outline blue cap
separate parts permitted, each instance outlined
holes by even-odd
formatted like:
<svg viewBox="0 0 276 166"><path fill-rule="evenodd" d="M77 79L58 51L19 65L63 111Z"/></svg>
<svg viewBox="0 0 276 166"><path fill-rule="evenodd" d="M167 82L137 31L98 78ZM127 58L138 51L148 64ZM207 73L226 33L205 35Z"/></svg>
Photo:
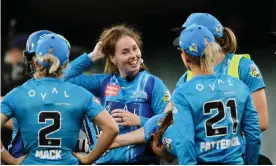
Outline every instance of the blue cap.
<svg viewBox="0 0 276 166"><path fill-rule="evenodd" d="M38 40L42 38L43 37L44 37L49 34L54 34L53 32L46 30L42 30L34 32L33 32L28 38L26 45L26 51L30 53L35 52L37 45Z"/></svg>
<svg viewBox="0 0 276 166"><path fill-rule="evenodd" d="M165 113L161 113L163 114L159 114L154 116L147 121L144 126L144 134L145 138L144 138L146 142L149 141L154 133L159 130L163 120L166 116L167 114Z"/></svg>
<svg viewBox="0 0 276 166"><path fill-rule="evenodd" d="M36 57L40 65L44 66L42 67L47 67L48 65L48 64L41 61L41 58L49 53L52 48L52 54L59 59L60 63L60 65L64 65L69 59L69 48L68 41L63 37L57 34L49 34L42 38L37 42Z"/></svg>
<svg viewBox="0 0 276 166"><path fill-rule="evenodd" d="M206 48L206 44L204 39L206 38L208 42L215 42L215 40L214 36L206 27L194 24L193 24L181 32L179 39L179 45L181 49L185 51L188 55L192 56L196 56L198 57L203 56L205 48Z"/></svg>
<svg viewBox="0 0 276 166"><path fill-rule="evenodd" d="M220 22L213 16L211 14L205 13L193 13L188 17L186 21L182 26L182 27L186 28L193 24L195 24L199 25L204 26L209 29L210 32L215 36L221 38L223 35L224 28Z"/></svg>

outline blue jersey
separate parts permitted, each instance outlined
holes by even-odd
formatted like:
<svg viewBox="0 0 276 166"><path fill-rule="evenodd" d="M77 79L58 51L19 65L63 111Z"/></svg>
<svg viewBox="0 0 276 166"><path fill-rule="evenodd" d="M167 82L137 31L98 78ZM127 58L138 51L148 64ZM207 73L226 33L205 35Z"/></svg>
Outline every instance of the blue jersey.
<svg viewBox="0 0 276 166"><path fill-rule="evenodd" d="M176 157L179 156L183 156L177 160L183 165L193 165L197 164L195 146L194 141L194 137L193 126L188 126L192 124L190 124L179 126L172 124L165 130L163 134L161 139L162 143L165 148L166 151L172 154L172 155ZM144 140L147 142L151 140L152 134L153 134L160 129L162 123L167 114L165 113L161 113L163 114L156 115L151 118L145 123L144 128ZM179 144L183 145L181 147L182 150L177 150L177 145Z"/></svg>
<svg viewBox="0 0 276 166"><path fill-rule="evenodd" d="M100 99L103 106L110 112L115 109L123 109L139 116L141 124L137 127L119 126L119 134L123 134L135 130L140 127L142 127L147 120L154 115L163 112L170 98L170 94L168 89L160 79L150 74L146 71L140 71L132 81L128 82L126 79L122 78L117 74L101 74L87 75L81 74L84 70L90 67L93 63L90 59L87 54L84 54L72 62L71 63L71 67L66 76L65 80L83 87L87 89ZM145 147L144 145L131 145L111 150L100 158L96 163L99 164L125 163L149 161L143 154Z"/></svg>
<svg viewBox="0 0 276 166"><path fill-rule="evenodd" d="M36 165L55 164L53 165L61 164L65 165L70 164L79 164L78 160L73 156L72 151L75 151L81 125L85 115L91 120L99 114L104 109L100 104L95 101L95 97L93 95L83 88L54 78L41 78L36 80L32 79L21 86L16 88L7 95L6 95L1 103L1 112L9 118L16 117L20 132L24 145L23 152L24 154L29 153L28 157L21 164Z"/></svg>
<svg viewBox="0 0 276 166"><path fill-rule="evenodd" d="M259 69L255 63L251 60L246 58L242 58L240 61L239 66L238 73L239 71L239 78L243 83L247 85L250 91L250 93L252 93L256 91L265 87L265 86L262 75ZM220 64L216 65L214 69L216 73L217 74L227 75L230 63L230 62L233 56L233 54L226 54L225 58L223 60ZM177 87L183 83L187 82L186 81L187 75L187 71L186 73L182 75L182 76L177 83L176 86Z"/></svg>
<svg viewBox="0 0 276 166"><path fill-rule="evenodd" d="M9 146L8 145L8 150L11 155L16 158L18 158L24 155L23 152L23 143L20 132L16 118L12 118L13 124L13 130L12 139Z"/></svg>
<svg viewBox="0 0 276 166"><path fill-rule="evenodd" d="M189 126L194 129L184 135L189 135L194 136L195 146L197 157L197 161L201 163L216 162L220 162L224 164L244 164L244 158L242 157L244 140L242 133L243 131L245 135L246 143L245 163L255 165L258 161L258 153L260 146L260 141L261 133L258 121L258 114L254 107L248 87L238 79L227 75L204 75L200 76L195 76L188 82L179 86L173 93L171 101L175 105L174 116L174 125L179 126L183 131L187 131L184 126ZM179 151L183 150L182 146L184 146L185 142L177 145L176 149ZM180 162L182 156L178 156Z"/></svg>
<svg viewBox="0 0 276 166"><path fill-rule="evenodd" d="M12 139L10 145L8 146L8 150L11 155L16 158L18 158L24 155L23 152L23 143L20 132L16 118L12 118L13 124L13 130ZM27 81L28 82L29 82L34 79L33 78Z"/></svg>

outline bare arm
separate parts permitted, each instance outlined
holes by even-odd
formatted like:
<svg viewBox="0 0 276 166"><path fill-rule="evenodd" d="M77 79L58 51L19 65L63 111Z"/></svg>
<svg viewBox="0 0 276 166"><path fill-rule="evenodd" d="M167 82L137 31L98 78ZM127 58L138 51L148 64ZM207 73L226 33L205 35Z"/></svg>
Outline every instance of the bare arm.
<svg viewBox="0 0 276 166"><path fill-rule="evenodd" d="M242 130L245 134L246 143L245 156L245 164L254 165L256 165L258 162L258 158L261 142L261 133L260 126L258 120L258 114L254 107L254 105L252 99L250 95L247 96L249 96L246 102L245 109L241 122L241 128Z"/></svg>
<svg viewBox="0 0 276 166"><path fill-rule="evenodd" d="M106 152L111 145L117 135L119 131L118 127L115 121L109 113L105 110L100 113L94 118L93 122L97 125L102 129L102 134L100 138L98 139L97 143L92 151L88 154L86 158L83 158L77 155L78 159L82 158L81 161L81 163L86 164L91 164L97 160L100 156Z"/></svg>
<svg viewBox="0 0 276 166"><path fill-rule="evenodd" d="M144 136L144 127L142 128L140 128L136 130L125 134L119 135L116 137L110 148L115 148L119 147L124 146L135 144L145 143Z"/></svg>
<svg viewBox="0 0 276 166"><path fill-rule="evenodd" d="M173 104L172 102L169 102L166 107L164 111L164 113L166 113L171 110L172 110L174 105Z"/></svg>
<svg viewBox="0 0 276 166"><path fill-rule="evenodd" d="M7 121L4 125L4 127L9 129L12 130L13 130L13 120L11 119ZM1 103L2 101L4 97L5 96L1 96L0 99Z"/></svg>
<svg viewBox="0 0 276 166"><path fill-rule="evenodd" d="M4 124L4 128L6 128L12 130L13 130L13 121L14 120L10 119Z"/></svg>
<svg viewBox="0 0 276 166"><path fill-rule="evenodd" d="M12 165L18 165L28 156L26 155L17 159L10 155L10 154L4 147L2 143L2 140L1 143L1 161L5 163L5 164ZM3 128L4 124L8 121L8 117L5 115L1 113L1 128Z"/></svg>
<svg viewBox="0 0 276 166"><path fill-rule="evenodd" d="M151 146L155 154L159 156L165 160L170 163L173 162L173 161L176 157L171 154L168 152L167 151L164 147L164 145L162 144L158 146L158 145L160 141L160 136L156 136L154 133L153 137L153 141L151 142Z"/></svg>
<svg viewBox="0 0 276 166"><path fill-rule="evenodd" d="M253 102L258 113L260 127L261 131L263 131L267 130L268 126L268 118L267 103L265 89L261 89L252 93L251 94L253 101Z"/></svg>

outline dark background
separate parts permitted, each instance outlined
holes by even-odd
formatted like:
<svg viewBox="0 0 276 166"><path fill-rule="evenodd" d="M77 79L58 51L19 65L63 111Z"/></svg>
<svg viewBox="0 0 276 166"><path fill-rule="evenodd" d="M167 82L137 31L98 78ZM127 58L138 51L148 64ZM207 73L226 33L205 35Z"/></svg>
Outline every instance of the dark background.
<svg viewBox="0 0 276 166"><path fill-rule="evenodd" d="M125 23L133 25L142 33L144 45L143 54L145 63L149 68L152 73L160 77L171 90L173 90L176 82L186 69L184 67L177 51L172 45L172 40L176 35L168 31L171 28L181 26L189 15L194 12L206 12L211 14L218 18L223 25L231 28L237 36L239 47L237 53L249 53L262 71L267 88L267 92L269 111L269 129L264 134L262 145L262 149L263 153L271 158L276 164L276 145L274 141L276 138L276 124L275 120L276 116L275 110L276 106L275 102L276 98L276 72L275 68L276 56L275 38L267 34L276 30L276 0L249 1L233 0L220 1L216 0L193 0L191 1L181 0L91 0L3 0L1 8L2 12L1 29L1 53L3 56L8 46L8 35L10 31L10 19L16 19L17 23L13 30L17 33L30 33L37 30L46 29L63 35L70 41L71 45L78 45L86 47L91 52L103 28L109 27L115 24L121 23ZM103 65L99 65L96 72L101 72Z"/></svg>

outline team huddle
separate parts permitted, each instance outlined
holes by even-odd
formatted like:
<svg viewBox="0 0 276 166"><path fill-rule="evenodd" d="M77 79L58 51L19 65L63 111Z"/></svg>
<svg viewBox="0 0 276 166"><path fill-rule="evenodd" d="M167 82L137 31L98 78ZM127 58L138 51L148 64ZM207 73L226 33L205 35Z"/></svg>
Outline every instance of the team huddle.
<svg viewBox="0 0 276 166"><path fill-rule="evenodd" d="M69 63L70 45L66 38L56 33L46 30L36 31L29 36L24 53L25 64L32 78L20 86L15 88L4 97L1 103L1 128L11 118L14 124L12 140L7 151L1 143L1 161L6 164L36 164L40 165L51 164L73 165L82 164L160 164L160 158L169 162L177 161L180 165L211 164L246 164L255 165L260 164L260 158L261 132L267 129L268 121L265 86L262 76L256 64L251 60L249 54L235 54L237 44L235 36L231 29L225 27L212 15L205 13L193 13L187 19L181 28L173 29L179 36L173 43L180 52L182 59L187 70L179 80L172 94L161 79L149 73L148 69L143 61L141 51L142 45L141 37L136 30L126 25L117 25L103 31L93 51L89 54L85 53ZM104 73L88 75L82 73L103 58L106 62ZM81 129L86 135L86 139L79 139L79 133ZM84 152L88 155L82 155L77 152Z"/></svg>

